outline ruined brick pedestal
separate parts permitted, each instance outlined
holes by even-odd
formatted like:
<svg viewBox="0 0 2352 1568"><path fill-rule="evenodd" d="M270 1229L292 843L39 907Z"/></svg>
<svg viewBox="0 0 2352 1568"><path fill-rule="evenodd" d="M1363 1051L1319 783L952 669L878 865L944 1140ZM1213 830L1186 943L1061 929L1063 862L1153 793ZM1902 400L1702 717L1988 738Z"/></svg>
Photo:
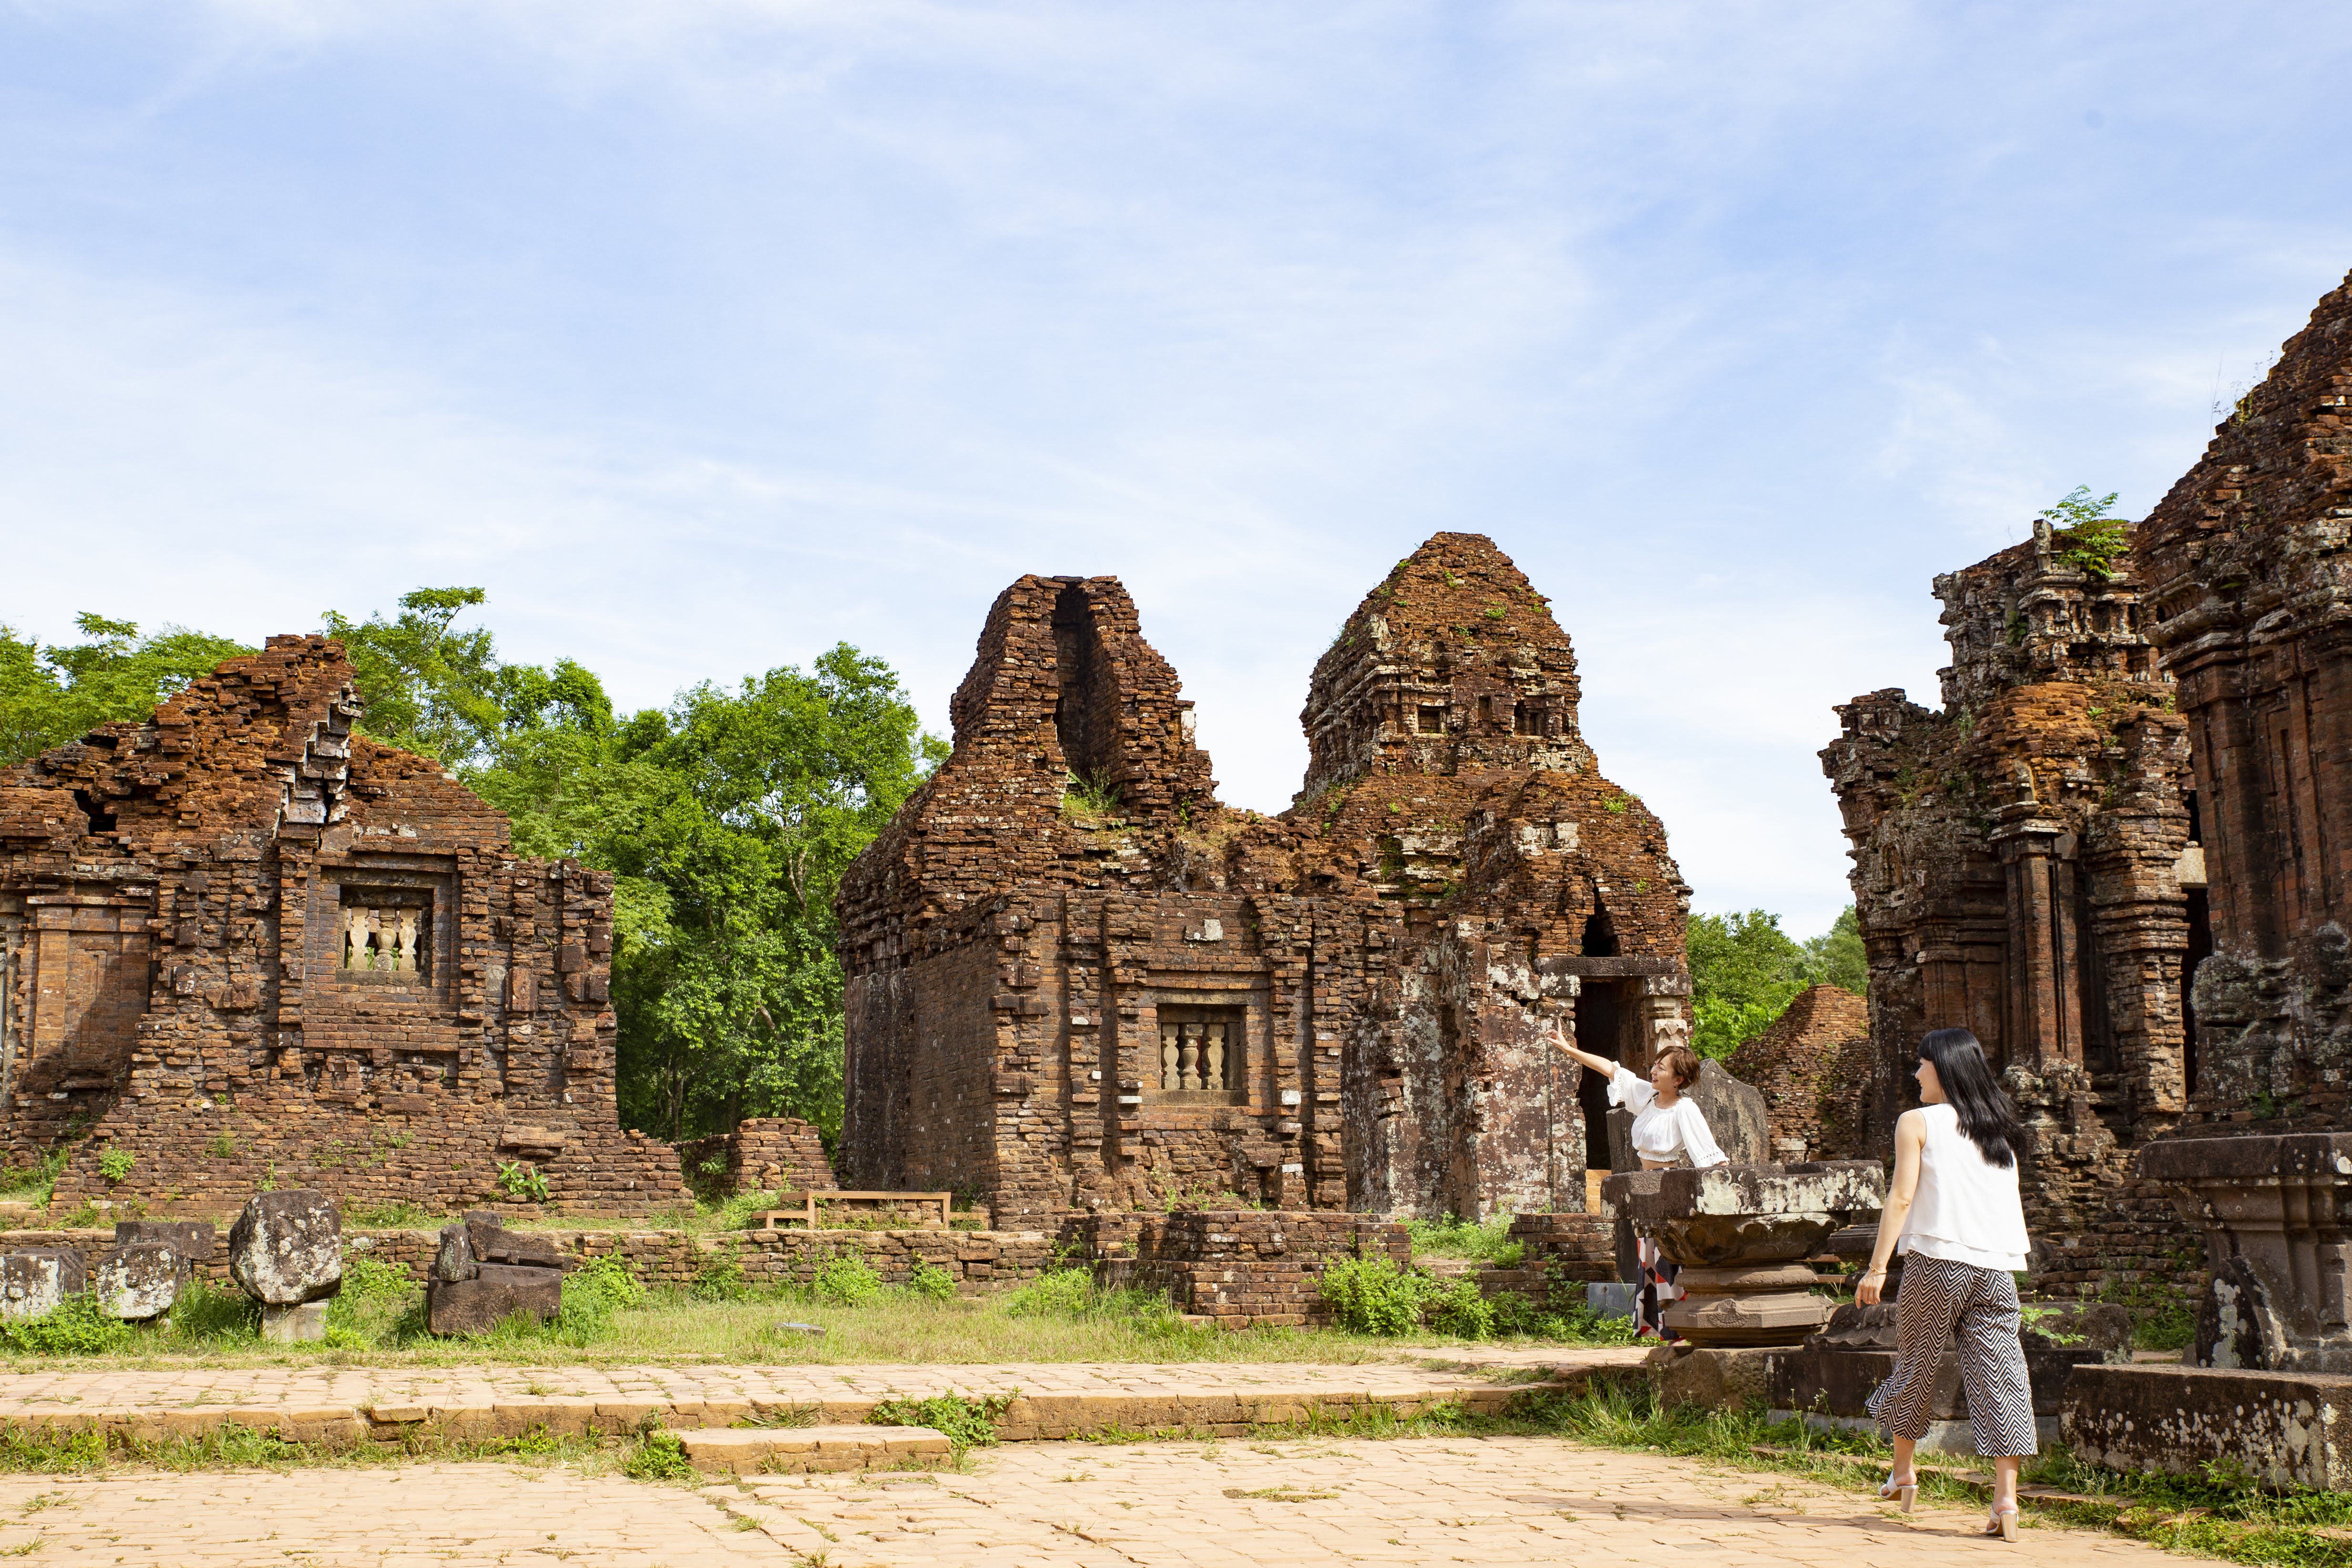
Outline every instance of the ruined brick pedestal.
<svg viewBox="0 0 2352 1568"><path fill-rule="evenodd" d="M2352 1374L2352 1326L2348 1326L2343 1254L2347 1211L2352 1211L2352 1132L2179 1139L2151 1145L2139 1155L2141 1174L2174 1188L2183 1216L2204 1232L2210 1279L2200 1302L2194 1361L2200 1366Z"/></svg>
<svg viewBox="0 0 2352 1568"><path fill-rule="evenodd" d="M1797 1165L1722 1165L1705 1171L1670 1170L1620 1173L1604 1181L1601 1193L1643 1235L1655 1238L1665 1257L1681 1265L1685 1297L1663 1314L1664 1327L1699 1346L1795 1345L1829 1321L1830 1302L1811 1290L1819 1279L1803 1260L1820 1252L1830 1236L1856 1218L1884 1207L1885 1170L1868 1161Z"/></svg>

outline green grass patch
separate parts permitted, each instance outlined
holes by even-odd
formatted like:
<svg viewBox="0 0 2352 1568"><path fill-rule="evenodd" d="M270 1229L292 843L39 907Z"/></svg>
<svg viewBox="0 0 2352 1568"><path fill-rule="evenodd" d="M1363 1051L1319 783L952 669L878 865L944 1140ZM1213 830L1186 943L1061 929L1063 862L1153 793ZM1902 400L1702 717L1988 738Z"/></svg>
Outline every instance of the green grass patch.
<svg viewBox="0 0 2352 1568"><path fill-rule="evenodd" d="M1517 1268L1523 1260L1524 1244L1508 1239L1513 1215L1500 1214L1483 1223L1450 1217L1436 1221L1411 1219L1404 1222L1412 1241L1414 1255L1472 1259L1491 1263L1500 1268Z"/></svg>
<svg viewBox="0 0 2352 1568"><path fill-rule="evenodd" d="M1634 1326L1630 1320L1603 1319L1580 1300L1581 1286L1552 1278L1541 1303L1514 1290L1486 1298L1471 1278L1444 1279L1381 1257L1340 1260L1326 1266L1318 1289L1342 1330L1370 1336L1396 1338L1426 1332L1474 1341L1519 1337L1582 1345L1632 1343Z"/></svg>

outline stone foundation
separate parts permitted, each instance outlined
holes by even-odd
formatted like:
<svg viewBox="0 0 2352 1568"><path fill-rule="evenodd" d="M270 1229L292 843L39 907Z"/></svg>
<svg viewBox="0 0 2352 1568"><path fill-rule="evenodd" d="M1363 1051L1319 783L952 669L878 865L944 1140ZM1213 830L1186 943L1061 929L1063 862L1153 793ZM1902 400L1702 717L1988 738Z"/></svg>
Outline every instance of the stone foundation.
<svg viewBox="0 0 2352 1568"><path fill-rule="evenodd" d="M2266 1488L2352 1489L2352 1377L2162 1366L2084 1366L2076 1370L2063 1402L2062 1434L2080 1458L2116 1469L2203 1475L2208 1465L2241 1465Z"/></svg>

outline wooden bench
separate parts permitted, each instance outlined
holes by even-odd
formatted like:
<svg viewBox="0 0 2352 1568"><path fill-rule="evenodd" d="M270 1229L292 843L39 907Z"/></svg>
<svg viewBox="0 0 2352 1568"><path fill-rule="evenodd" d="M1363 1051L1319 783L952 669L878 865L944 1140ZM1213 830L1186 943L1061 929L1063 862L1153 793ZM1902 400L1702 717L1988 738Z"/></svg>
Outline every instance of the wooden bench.
<svg viewBox="0 0 2352 1568"><path fill-rule="evenodd" d="M816 1228L818 1202L906 1203L937 1207L935 1226L928 1215L923 1216L924 1228L949 1228L952 1192L910 1192L812 1190L785 1192L778 1194L779 1207L751 1215L745 1225L748 1229L772 1230L781 1228L786 1222L798 1221L810 1229Z"/></svg>

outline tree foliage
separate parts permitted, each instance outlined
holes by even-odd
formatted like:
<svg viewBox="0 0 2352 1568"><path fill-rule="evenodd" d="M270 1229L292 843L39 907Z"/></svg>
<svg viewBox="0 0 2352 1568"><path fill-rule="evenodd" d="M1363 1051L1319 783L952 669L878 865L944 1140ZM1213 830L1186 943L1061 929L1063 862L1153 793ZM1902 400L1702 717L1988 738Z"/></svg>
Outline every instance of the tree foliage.
<svg viewBox="0 0 2352 1568"><path fill-rule="evenodd" d="M0 625L0 764L16 763L75 740L105 722L142 721L191 680L210 672L222 660L256 650L245 644L170 625L142 638L136 622L112 620L86 611L75 618L86 643L44 646Z"/></svg>
<svg viewBox="0 0 2352 1568"><path fill-rule="evenodd" d="M1835 984L1861 995L1866 992L1867 965L1854 910L1849 905L1827 932L1801 943L1781 931L1779 917L1759 909L1724 916L1694 915L1687 923L1688 961L1693 982L1694 1046L1703 1056L1722 1057L1771 1025L1797 994L1815 983Z"/></svg>

